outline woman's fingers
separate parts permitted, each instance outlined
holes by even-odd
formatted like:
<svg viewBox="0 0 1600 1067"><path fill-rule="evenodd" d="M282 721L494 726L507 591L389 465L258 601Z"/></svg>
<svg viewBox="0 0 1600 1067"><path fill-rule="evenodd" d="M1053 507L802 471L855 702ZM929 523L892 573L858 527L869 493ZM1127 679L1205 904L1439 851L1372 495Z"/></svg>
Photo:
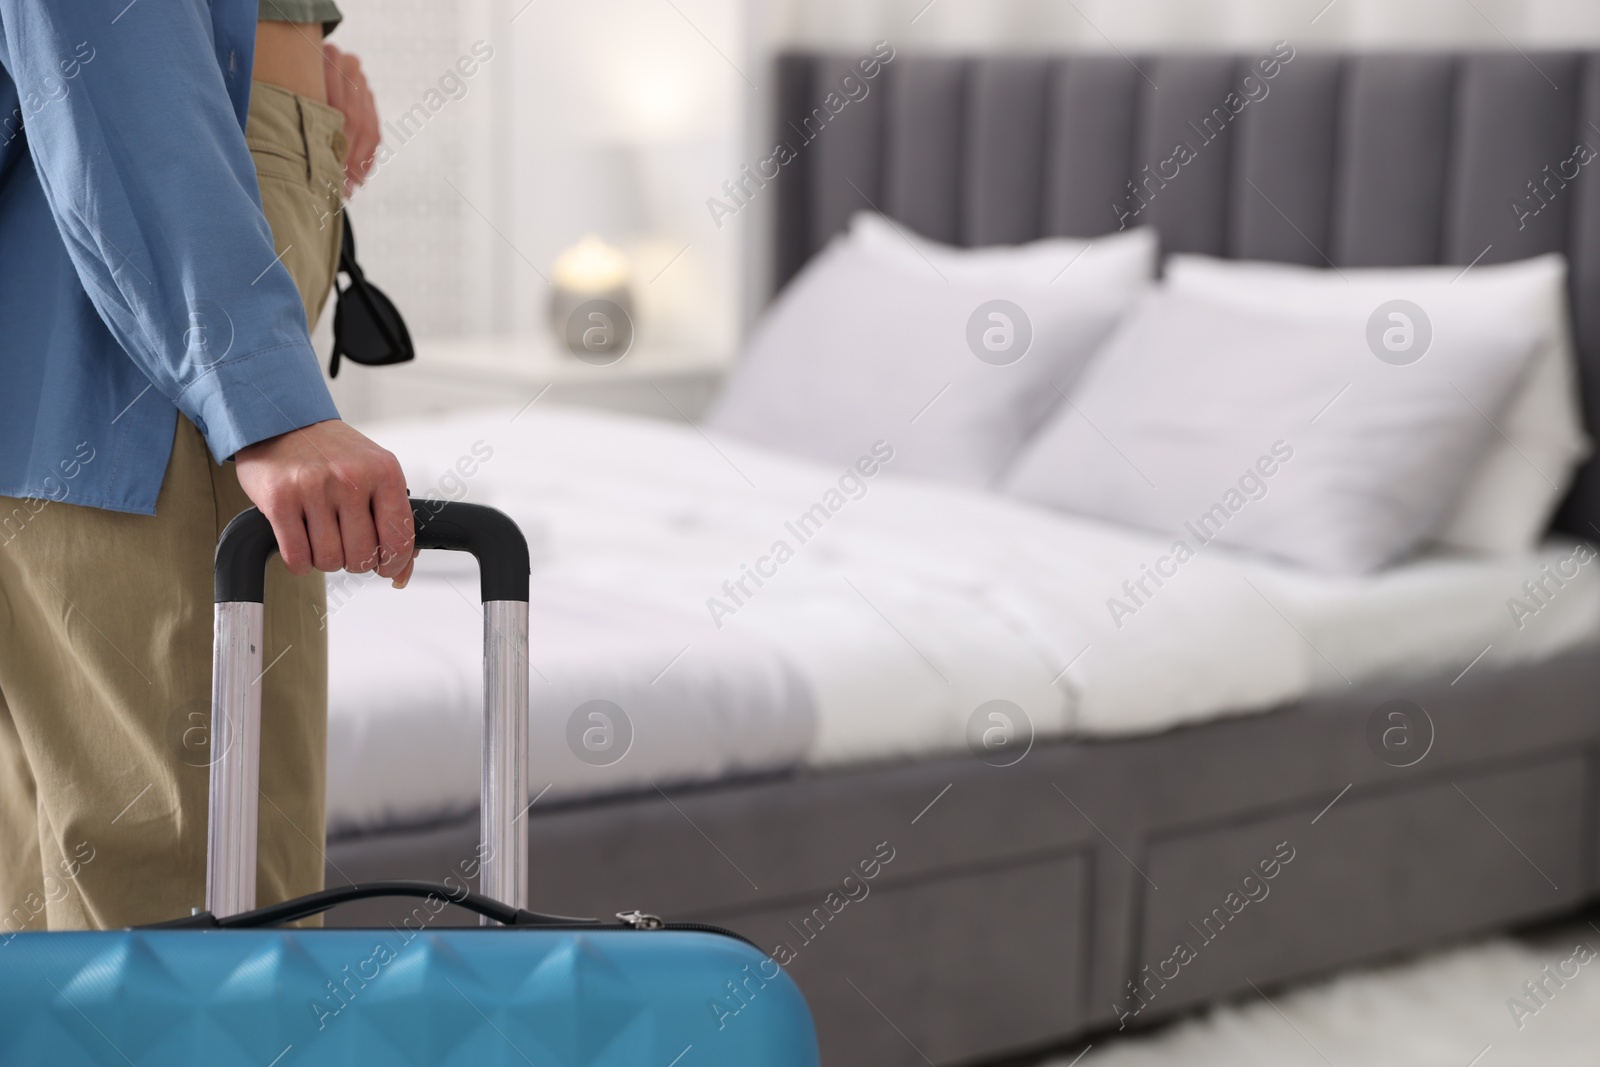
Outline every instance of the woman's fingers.
<svg viewBox="0 0 1600 1067"><path fill-rule="evenodd" d="M376 151L381 141L381 128L374 97L358 58L326 43L324 48L328 103L344 115L348 151L345 162L347 197L356 186L364 183L371 170Z"/></svg>

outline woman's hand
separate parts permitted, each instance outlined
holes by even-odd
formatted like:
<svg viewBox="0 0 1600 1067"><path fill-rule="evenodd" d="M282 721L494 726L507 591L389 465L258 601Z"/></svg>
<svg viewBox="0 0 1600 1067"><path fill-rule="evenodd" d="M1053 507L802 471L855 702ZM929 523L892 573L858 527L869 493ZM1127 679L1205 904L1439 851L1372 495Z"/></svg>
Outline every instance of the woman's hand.
<svg viewBox="0 0 1600 1067"><path fill-rule="evenodd" d="M323 51L327 102L344 116L348 152L345 162L346 177L344 193L347 199L357 186L363 184L372 169L376 151L381 141L381 129L374 99L358 58L324 42Z"/></svg>

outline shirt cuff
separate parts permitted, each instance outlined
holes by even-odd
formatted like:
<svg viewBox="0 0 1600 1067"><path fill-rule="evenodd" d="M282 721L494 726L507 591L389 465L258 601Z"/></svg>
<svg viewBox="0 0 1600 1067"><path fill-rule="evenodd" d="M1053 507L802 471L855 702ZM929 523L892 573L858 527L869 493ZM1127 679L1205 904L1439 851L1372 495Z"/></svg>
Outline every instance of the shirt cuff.
<svg viewBox="0 0 1600 1067"><path fill-rule="evenodd" d="M324 381L315 352L308 344L291 343L221 362L185 388L175 403L196 424L218 462L228 460L243 447L322 421L341 417Z"/></svg>

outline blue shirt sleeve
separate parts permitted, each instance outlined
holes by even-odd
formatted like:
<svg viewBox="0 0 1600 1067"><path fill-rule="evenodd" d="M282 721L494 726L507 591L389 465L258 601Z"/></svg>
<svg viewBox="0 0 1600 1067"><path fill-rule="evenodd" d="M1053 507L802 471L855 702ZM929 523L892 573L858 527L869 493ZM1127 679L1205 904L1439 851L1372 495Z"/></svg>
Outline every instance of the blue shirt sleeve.
<svg viewBox="0 0 1600 1067"><path fill-rule="evenodd" d="M0 58L25 102L34 93L25 132L40 182L83 287L116 340L152 383L200 428L219 461L252 443L338 415L310 344L303 307L289 272L277 260L243 131L238 78L248 89L253 41L220 41L204 0L0 0ZM77 61L70 79L62 64ZM224 78L235 79L234 99Z"/></svg>

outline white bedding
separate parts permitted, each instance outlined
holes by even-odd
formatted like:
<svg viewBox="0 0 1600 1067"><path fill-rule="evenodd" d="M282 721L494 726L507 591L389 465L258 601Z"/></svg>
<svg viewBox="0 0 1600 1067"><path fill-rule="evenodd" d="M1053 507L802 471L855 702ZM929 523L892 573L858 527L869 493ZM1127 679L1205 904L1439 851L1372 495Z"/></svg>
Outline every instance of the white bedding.
<svg viewBox="0 0 1600 1067"><path fill-rule="evenodd" d="M827 765L962 749L971 712L997 697L1022 706L1039 735L1123 735L1275 706L1316 691L1382 677L1438 675L1539 657L1600 637L1600 586L1590 562L1518 629L1506 602L1546 563L1569 557L1571 545L1548 544L1539 557L1496 561L1436 558L1401 565L1370 578L1332 579L1207 545L1136 604L1122 588L1169 551L1172 541L973 491L895 476L891 459L854 500L837 493L840 470L704 435L693 427L537 404L513 420L515 407L366 427L403 462L415 495L443 485L453 497L503 508L522 524L535 548L531 648L533 793L559 797L723 777L802 764ZM433 557L405 592L375 581L331 582L330 826L337 830L422 820L476 804L481 634L472 561ZM637 733L625 757L602 769L579 760L567 745L568 717L591 698L616 702ZM739 603L725 590L781 540L795 553ZM789 525L815 504L843 503L803 544ZM494 453L467 478L444 476L479 441ZM1137 609L1114 620L1108 597ZM714 622L709 597L734 610Z"/></svg>

